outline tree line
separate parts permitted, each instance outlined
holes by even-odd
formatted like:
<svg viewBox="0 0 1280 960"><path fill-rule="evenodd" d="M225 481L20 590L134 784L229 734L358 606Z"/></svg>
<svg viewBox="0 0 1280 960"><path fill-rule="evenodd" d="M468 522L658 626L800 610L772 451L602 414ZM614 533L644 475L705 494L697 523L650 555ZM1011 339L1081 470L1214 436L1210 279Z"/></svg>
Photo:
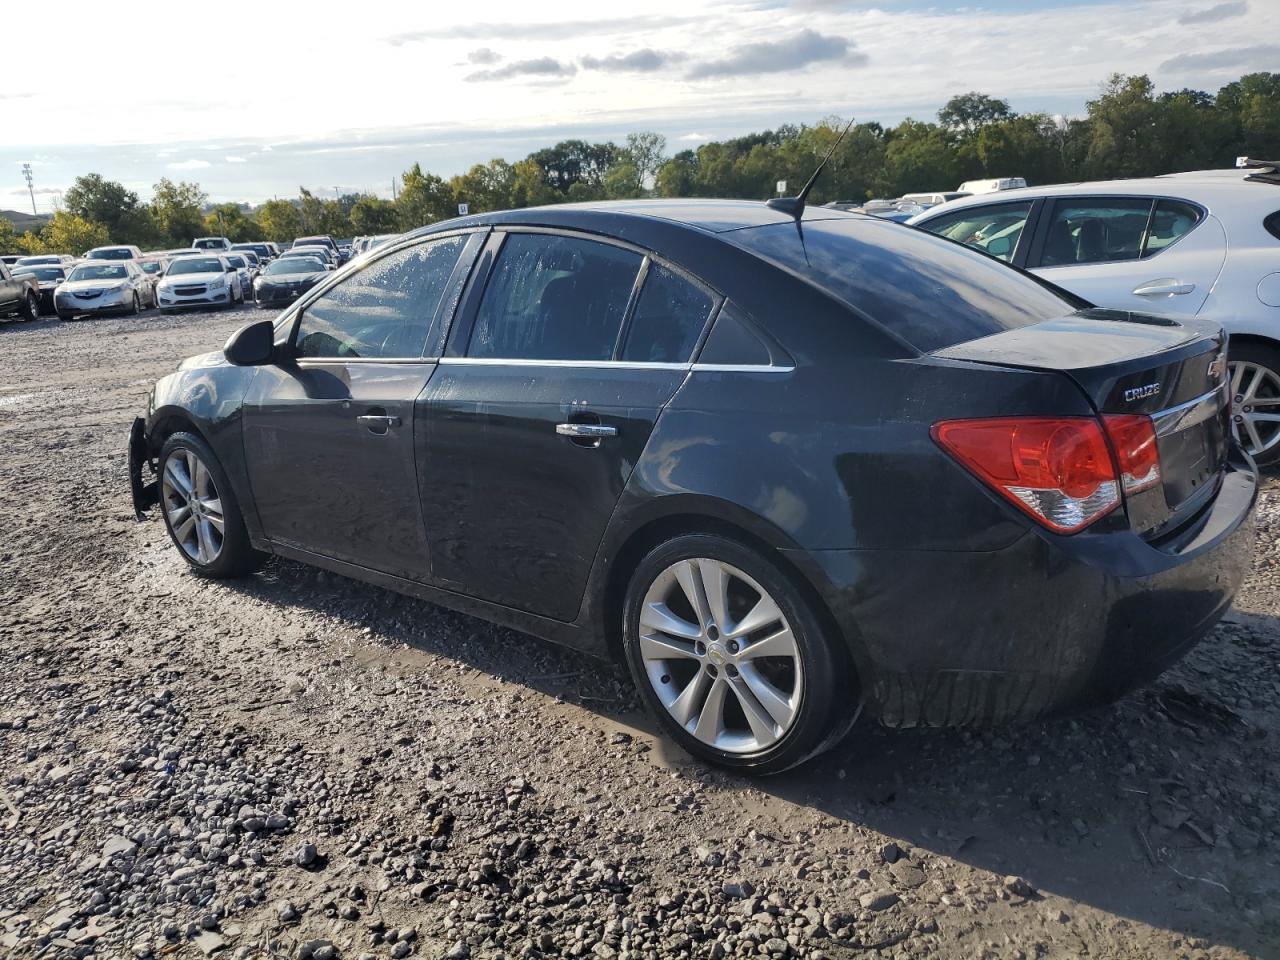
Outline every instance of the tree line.
<svg viewBox="0 0 1280 960"><path fill-rule="evenodd" d="M414 165L401 176L394 200L359 193L324 200L303 187L296 198L270 200L249 211L232 202L211 207L199 184L161 179L147 203L122 185L93 173L78 177L45 229L16 236L9 222L0 218L0 251L77 253L105 243L134 243L145 248L187 246L196 235L224 235L234 241L267 240L286 242L301 234L326 233L340 237L398 232L455 216L462 202L474 213L552 203L645 197L718 197L763 199L773 194L776 181L785 180L796 190L831 148L846 124L835 116L813 125L788 125L668 154L665 138L653 132L630 133L623 143L565 140L512 163L498 158L447 179ZM1080 119L1015 113L1006 101L973 91L950 99L930 122L907 119L890 128L873 122L853 124L812 194L812 202L898 196L907 192L953 189L965 179L1022 175L1031 184L1144 176L1230 165L1238 155L1280 160L1280 72L1247 74L1212 93L1190 89L1157 93L1148 76L1112 74Z"/></svg>

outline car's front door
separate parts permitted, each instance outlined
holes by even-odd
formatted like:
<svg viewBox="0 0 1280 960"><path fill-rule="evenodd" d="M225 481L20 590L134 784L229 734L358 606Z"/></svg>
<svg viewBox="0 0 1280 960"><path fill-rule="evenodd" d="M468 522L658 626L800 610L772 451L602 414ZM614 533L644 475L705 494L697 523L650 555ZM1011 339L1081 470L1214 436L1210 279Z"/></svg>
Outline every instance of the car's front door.
<svg viewBox="0 0 1280 960"><path fill-rule="evenodd" d="M686 377L693 353L719 298L692 279L629 248L573 235L512 231L490 242L501 246L481 292L479 275L438 371L420 402L426 423L418 438L423 507L438 586L564 622L575 618L595 554L624 485L644 449L657 416Z"/></svg>
<svg viewBox="0 0 1280 960"><path fill-rule="evenodd" d="M1034 273L1100 306L1126 310L1197 315L1224 265L1227 247L1225 234L1219 222L1196 205L1178 199L1141 197L1074 196L1056 198L1045 205L1026 266Z"/></svg>
<svg viewBox="0 0 1280 960"><path fill-rule="evenodd" d="M303 307L291 335L293 359L259 371L244 406L244 441L252 491L265 535L278 544L408 578L429 580L429 557L420 509L413 448L414 402L434 373L444 325L482 236L456 235L394 250L346 278Z"/></svg>

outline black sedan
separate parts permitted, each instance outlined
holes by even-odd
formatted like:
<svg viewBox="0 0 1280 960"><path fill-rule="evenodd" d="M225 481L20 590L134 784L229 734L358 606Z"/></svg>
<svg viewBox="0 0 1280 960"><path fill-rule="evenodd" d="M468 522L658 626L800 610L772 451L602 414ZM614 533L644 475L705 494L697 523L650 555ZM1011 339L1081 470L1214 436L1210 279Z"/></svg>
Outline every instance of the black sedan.
<svg viewBox="0 0 1280 960"><path fill-rule="evenodd" d="M331 273L329 266L318 259L303 257L290 257L271 261L254 281L253 288L255 298L260 306L267 307L292 303Z"/></svg>
<svg viewBox="0 0 1280 960"><path fill-rule="evenodd" d="M156 384L147 415L135 423L130 445L132 486L139 515L156 500L179 554L201 575L242 576L273 553L425 598L626 664L664 728L695 755L742 770L779 772L835 743L862 711L891 726L976 724L1028 719L1065 705L1111 698L1152 677L1193 645L1227 609L1250 564L1257 472L1230 440L1223 331L1215 325L1101 310L961 245L877 219L817 208L797 218L761 203L655 201L525 210L458 219L406 235L330 278L280 317L243 327L220 353L192 359Z"/></svg>

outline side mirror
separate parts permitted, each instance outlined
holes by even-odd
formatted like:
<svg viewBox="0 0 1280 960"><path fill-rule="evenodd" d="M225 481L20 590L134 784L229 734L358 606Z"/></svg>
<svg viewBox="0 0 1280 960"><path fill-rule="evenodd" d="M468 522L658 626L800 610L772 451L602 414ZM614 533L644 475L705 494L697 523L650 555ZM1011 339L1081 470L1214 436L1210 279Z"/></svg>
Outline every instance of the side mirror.
<svg viewBox="0 0 1280 960"><path fill-rule="evenodd" d="M239 366L250 366L265 365L271 363L274 357L274 323L270 320L259 320L251 323L241 328L231 336L225 344L223 352L225 357L231 364Z"/></svg>

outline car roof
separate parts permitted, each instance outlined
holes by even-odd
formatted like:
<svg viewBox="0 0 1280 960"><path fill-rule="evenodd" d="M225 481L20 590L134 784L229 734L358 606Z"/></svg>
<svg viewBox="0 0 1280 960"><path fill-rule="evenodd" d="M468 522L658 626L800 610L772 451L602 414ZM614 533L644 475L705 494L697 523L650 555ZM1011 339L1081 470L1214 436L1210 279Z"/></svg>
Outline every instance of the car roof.
<svg viewBox="0 0 1280 960"><path fill-rule="evenodd" d="M927 222L942 214L982 205L1050 197L1117 195L1181 198L1199 203L1213 211L1239 208L1243 211L1256 210L1272 201L1280 206L1280 191L1275 184L1248 179L1256 171L1235 169L1215 169L1168 174L1154 177L1075 182L1013 189L963 197L931 208L911 220L911 224Z"/></svg>

